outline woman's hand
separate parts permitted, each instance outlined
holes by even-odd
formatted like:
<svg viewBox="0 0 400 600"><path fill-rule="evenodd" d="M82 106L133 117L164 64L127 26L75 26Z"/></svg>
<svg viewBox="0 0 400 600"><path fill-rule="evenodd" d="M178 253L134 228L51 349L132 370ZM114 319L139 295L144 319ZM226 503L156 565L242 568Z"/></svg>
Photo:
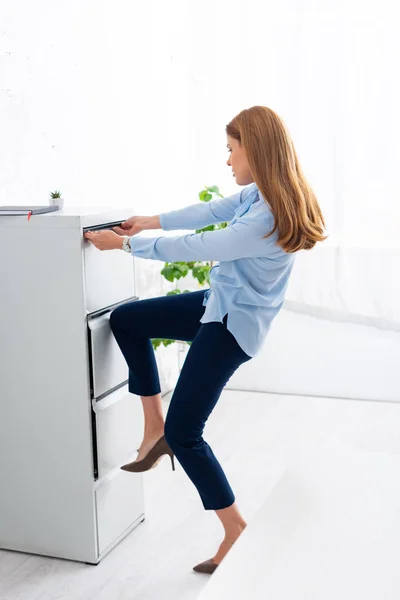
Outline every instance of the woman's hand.
<svg viewBox="0 0 400 600"><path fill-rule="evenodd" d="M84 238L85 238L92 242L94 246L100 250L122 249L123 236L119 235L111 230L102 230L98 231L89 231L84 234Z"/></svg>
<svg viewBox="0 0 400 600"><path fill-rule="evenodd" d="M137 234L144 230L153 229L161 229L161 227L158 214L154 216L133 216L128 219L119 226L114 227L113 229L117 234L122 235L127 235L132 236Z"/></svg>

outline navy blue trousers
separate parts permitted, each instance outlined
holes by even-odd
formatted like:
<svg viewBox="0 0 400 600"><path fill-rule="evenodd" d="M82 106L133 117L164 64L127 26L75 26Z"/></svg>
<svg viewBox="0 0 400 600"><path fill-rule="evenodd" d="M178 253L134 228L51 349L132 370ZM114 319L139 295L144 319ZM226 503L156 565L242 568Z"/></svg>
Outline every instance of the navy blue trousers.
<svg viewBox="0 0 400 600"><path fill-rule="evenodd" d="M234 503L235 497L222 468L210 447L202 436L205 425L226 383L241 364L251 359L241 348L226 327L226 314L222 322L199 323L206 307L202 305L206 290L192 292L133 301L119 306L112 311L110 318L111 329L128 365L129 381L128 389L131 393L142 396L151 396L160 393L160 381L151 338L162 338L192 342L186 357L171 399L165 421L165 437L180 464L195 486L206 510L226 508Z"/></svg>

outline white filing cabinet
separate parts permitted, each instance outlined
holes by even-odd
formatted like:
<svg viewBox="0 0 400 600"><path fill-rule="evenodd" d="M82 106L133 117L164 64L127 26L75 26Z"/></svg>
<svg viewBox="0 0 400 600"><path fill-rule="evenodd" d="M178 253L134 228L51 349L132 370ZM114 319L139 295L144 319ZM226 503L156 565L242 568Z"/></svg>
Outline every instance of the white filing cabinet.
<svg viewBox="0 0 400 600"><path fill-rule="evenodd" d="M119 467L134 458L143 433L143 417L140 398L127 391L128 368L110 329L109 318L112 309L120 303L136 300L133 256L118 250L100 251L82 237L84 230L109 228L132 215L128 209L68 209L34 216L0 216L0 544L0 548L64 558L95 564L144 518L143 475L124 472Z"/></svg>

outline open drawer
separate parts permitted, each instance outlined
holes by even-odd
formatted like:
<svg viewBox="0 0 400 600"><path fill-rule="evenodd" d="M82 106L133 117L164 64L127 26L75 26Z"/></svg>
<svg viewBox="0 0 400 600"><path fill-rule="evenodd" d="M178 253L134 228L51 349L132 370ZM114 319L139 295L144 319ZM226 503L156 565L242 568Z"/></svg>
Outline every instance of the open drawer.
<svg viewBox="0 0 400 600"><path fill-rule="evenodd" d="M110 316L114 308L124 303L139 300L136 296L107 307L87 317L88 332L88 340L90 356L90 368L92 396L97 399L101 398L123 384L127 382L129 370L125 359L115 339L110 326Z"/></svg>
<svg viewBox="0 0 400 600"><path fill-rule="evenodd" d="M128 380L128 367L124 357L114 337L110 327L110 320L111 310L104 314L88 320L91 369L91 376L92 394L94 398L100 398Z"/></svg>
<svg viewBox="0 0 400 600"><path fill-rule="evenodd" d="M86 306L87 313L92 313L104 307L121 301L135 295L134 257L125 252L118 250L102 251L96 248L90 241L83 238L84 284L85 284ZM110 229L117 224L113 222L97 226L84 228L83 231L98 231L104 229Z"/></svg>

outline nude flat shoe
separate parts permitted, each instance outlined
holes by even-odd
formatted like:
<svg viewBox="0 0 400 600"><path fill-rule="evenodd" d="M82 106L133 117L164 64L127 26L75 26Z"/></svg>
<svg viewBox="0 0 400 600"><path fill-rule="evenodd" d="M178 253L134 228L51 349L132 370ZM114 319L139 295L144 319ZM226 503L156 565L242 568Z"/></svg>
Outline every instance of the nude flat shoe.
<svg viewBox="0 0 400 600"><path fill-rule="evenodd" d="M218 566L213 560L214 559L209 559L193 567L194 571L202 573L211 574L215 571Z"/></svg>

